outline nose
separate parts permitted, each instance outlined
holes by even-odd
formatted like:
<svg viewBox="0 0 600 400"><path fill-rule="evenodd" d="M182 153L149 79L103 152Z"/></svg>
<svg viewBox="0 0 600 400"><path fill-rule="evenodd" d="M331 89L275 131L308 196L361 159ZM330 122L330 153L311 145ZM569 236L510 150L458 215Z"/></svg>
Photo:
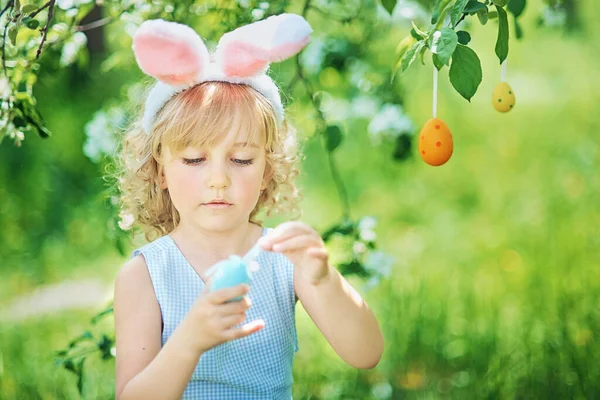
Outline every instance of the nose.
<svg viewBox="0 0 600 400"><path fill-rule="evenodd" d="M207 182L207 186L211 189L223 189L228 188L231 182L228 169L226 165L222 163L214 162L211 167L208 178Z"/></svg>

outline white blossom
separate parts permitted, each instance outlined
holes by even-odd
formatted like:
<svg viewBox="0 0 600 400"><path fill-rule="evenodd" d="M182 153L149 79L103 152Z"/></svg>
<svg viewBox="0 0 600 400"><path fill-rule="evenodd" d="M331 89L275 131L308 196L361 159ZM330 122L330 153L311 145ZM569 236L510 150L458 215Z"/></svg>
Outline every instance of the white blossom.
<svg viewBox="0 0 600 400"><path fill-rule="evenodd" d="M114 107L105 112L101 110L96 113L91 121L86 124L85 129L87 139L84 145L84 154L94 162L99 162L103 155L107 155L112 156L117 147L117 143L115 135L115 131L122 127L125 122L125 114L120 108Z"/></svg>
<svg viewBox="0 0 600 400"><path fill-rule="evenodd" d="M361 230L367 229L371 229L371 230L375 228L377 223L377 219L375 217L371 216L365 216L363 217L362 217L358 224L358 229Z"/></svg>
<svg viewBox="0 0 600 400"><path fill-rule="evenodd" d="M328 121L345 121L350 118L352 118L352 109L351 104L347 99L337 98L327 94L323 96L320 106L321 110L325 116Z"/></svg>
<svg viewBox="0 0 600 400"><path fill-rule="evenodd" d="M122 210L119 215L120 219L118 223L118 225L122 230L126 231L130 229L133 225L134 221L135 221L133 215L129 213L124 210Z"/></svg>
<svg viewBox="0 0 600 400"><path fill-rule="evenodd" d="M359 235L361 239L367 242L374 242L376 239L376 234L374 231L377 222L375 217L370 216L365 216L359 221L358 225Z"/></svg>
<svg viewBox="0 0 600 400"><path fill-rule="evenodd" d="M301 64L302 64L306 71L312 74L317 73L321 68L325 55L325 51L326 43L321 37L317 37L312 39L308 46L300 53Z"/></svg>
<svg viewBox="0 0 600 400"><path fill-rule="evenodd" d="M0 98L3 99L7 99L10 97L11 93L11 89L10 82L6 76L0 78Z"/></svg>
<svg viewBox="0 0 600 400"><path fill-rule="evenodd" d="M383 136L397 137L403 134L410 133L415 129L412 121L404 112L404 111L401 105L387 103L382 106L380 111L373 118L369 124L368 131L372 141L375 144L379 144Z"/></svg>
<svg viewBox="0 0 600 400"><path fill-rule="evenodd" d="M394 257L391 256L379 250L375 250L368 253L364 264L366 269L371 272L377 275L387 277L391 274L391 270L393 265L395 261Z"/></svg>
<svg viewBox="0 0 600 400"><path fill-rule="evenodd" d="M546 5L542 11L542 19L545 25L551 27L559 27L565 25L566 21L566 13L564 7L555 7Z"/></svg>
<svg viewBox="0 0 600 400"><path fill-rule="evenodd" d="M359 95L354 98L352 102L352 113L355 117L359 118L363 118L370 119L376 114L380 107L379 101L373 96Z"/></svg>
<svg viewBox="0 0 600 400"><path fill-rule="evenodd" d="M371 392L375 398L379 400L390 399L392 395L393 389L390 383L386 381L387 382L380 382L372 386L371 391Z"/></svg>
<svg viewBox="0 0 600 400"><path fill-rule="evenodd" d="M260 20L264 17L265 11L266 10L257 8L252 10L252 17L254 21L256 21Z"/></svg>
<svg viewBox="0 0 600 400"><path fill-rule="evenodd" d="M67 41L63 47L60 59L60 65L64 67L69 65L73 63L76 59L76 57L79 52L87 43L87 39L86 35L82 32L76 32L69 41Z"/></svg>

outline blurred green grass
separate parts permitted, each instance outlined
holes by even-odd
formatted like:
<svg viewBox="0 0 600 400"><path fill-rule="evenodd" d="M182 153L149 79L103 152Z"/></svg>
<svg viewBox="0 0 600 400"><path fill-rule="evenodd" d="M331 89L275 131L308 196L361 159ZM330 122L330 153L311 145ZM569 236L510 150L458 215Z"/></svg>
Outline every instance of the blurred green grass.
<svg viewBox="0 0 600 400"><path fill-rule="evenodd" d="M436 169L423 164L416 153L412 162L396 164L391 159L392 146L371 147L365 126L356 126L335 155L348 188L354 216L371 215L378 217L378 241L381 248L396 258L392 276L370 291L363 291L360 280L352 279L376 313L384 330L387 347L381 364L372 371L356 371L342 364L300 306L297 317L301 349L296 358L294 396L299 399L452 398L594 398L600 396L600 343L600 239L599 116L595 109L600 100L600 81L595 74L600 61L599 43L590 39L535 29L530 15L524 42L511 41L508 80L517 94L517 105L511 113L502 116L491 109L489 97L501 73L493 52L481 50L484 80L471 105L458 96L441 73L438 116L446 121L454 136L455 153L447 165ZM75 376L53 365L52 351L65 347L70 339L85 330L96 310L63 313L39 319L0 325L0 399L76 399ZM341 211L321 146L311 141L307 146L302 180L304 220L321 230L334 222ZM101 277L108 285L124 259L109 247L100 262L69 258L67 249L77 244L74 237L55 245L61 252L43 249L54 268L46 283L78 275ZM431 116L431 68L413 65L405 77L407 97L405 106L419 127ZM89 383L85 398L101 399L112 398L114 363L91 359L87 367ZM30 289L33 278L16 268L14 273L3 269L0 278L0 310L12 296ZM474 34L474 48L491 50L494 36L481 30L481 35ZM590 20L599 6L588 1L586 18ZM589 22L588 38L598 37L598 28ZM296 121L300 129L310 125L310 121ZM69 265L60 265L63 256Z"/></svg>

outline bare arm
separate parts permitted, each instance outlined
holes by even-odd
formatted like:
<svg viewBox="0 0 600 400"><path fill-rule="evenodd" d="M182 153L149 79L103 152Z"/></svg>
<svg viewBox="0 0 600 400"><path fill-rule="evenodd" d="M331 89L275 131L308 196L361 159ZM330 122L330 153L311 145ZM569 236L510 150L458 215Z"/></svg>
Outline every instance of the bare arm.
<svg viewBox="0 0 600 400"><path fill-rule="evenodd" d="M303 279L298 269L294 268L294 285L296 293L304 308L336 352L343 360L353 367L366 369L375 367L379 362L383 353L384 343L382 332L372 311L358 293L339 273L334 267L330 266L327 277L317 284L313 284Z"/></svg>
<svg viewBox="0 0 600 400"><path fill-rule="evenodd" d="M140 256L131 260L122 267L115 282L114 309L117 353L116 362L116 398L121 400L134 399L180 399L186 387L201 354L193 350L193 343L190 330L185 320L174 332L170 339L161 351L161 313L144 259Z"/></svg>

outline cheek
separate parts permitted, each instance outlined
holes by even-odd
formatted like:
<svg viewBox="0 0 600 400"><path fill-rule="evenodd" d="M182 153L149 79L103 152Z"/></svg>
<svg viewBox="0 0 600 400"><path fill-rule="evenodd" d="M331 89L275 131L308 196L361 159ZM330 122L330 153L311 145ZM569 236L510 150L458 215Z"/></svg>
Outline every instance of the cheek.
<svg viewBox="0 0 600 400"><path fill-rule="evenodd" d="M178 166L173 166L173 167L165 170L165 174L168 185L169 192L172 199L175 204L181 203L181 198L185 203L185 199L190 197L190 195L193 191L189 189L197 185L194 175L183 169Z"/></svg>
<svg viewBox="0 0 600 400"><path fill-rule="evenodd" d="M264 172L264 165L254 165L250 168L243 168L237 176L237 186L244 189L245 194L249 196L254 196L254 192L258 192L262 183L263 176Z"/></svg>

